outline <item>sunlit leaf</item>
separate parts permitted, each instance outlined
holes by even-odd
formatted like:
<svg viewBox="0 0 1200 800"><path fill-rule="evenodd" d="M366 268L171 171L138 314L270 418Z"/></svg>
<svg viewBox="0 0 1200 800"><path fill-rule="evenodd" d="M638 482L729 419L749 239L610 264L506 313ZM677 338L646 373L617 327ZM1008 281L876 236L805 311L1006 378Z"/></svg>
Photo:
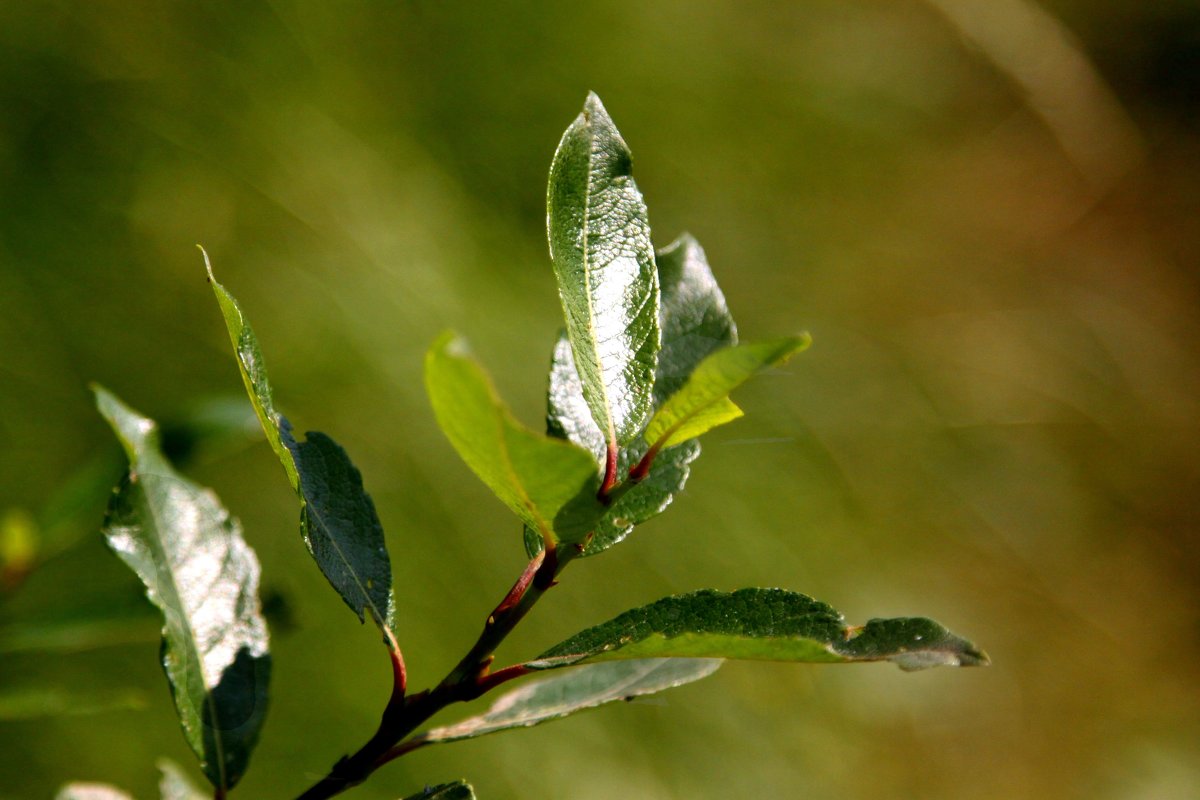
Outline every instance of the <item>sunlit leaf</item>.
<svg viewBox="0 0 1200 800"><path fill-rule="evenodd" d="M730 593L707 590L667 598L627 612L606 623L590 628L551 648L526 666L539 669L631 658L686 657L833 663L888 660L897 663L902 669L911 670L940 665L971 666L989 663L986 655L967 640L958 637L936 622L922 618L875 619L860 627L845 626L842 616L828 605L801 594L777 589L745 589Z"/></svg>
<svg viewBox="0 0 1200 800"><path fill-rule="evenodd" d="M728 398L729 393L764 368L780 364L809 345L811 340L806 334L724 348L709 355L698 365L681 388L661 405L645 429L645 439L655 451L692 439L719 425L740 417L742 412Z"/></svg>
<svg viewBox="0 0 1200 800"><path fill-rule="evenodd" d="M661 290L660 323L662 339L654 387L655 406L678 388L709 353L736 342L736 328L700 245L686 234L656 254ZM584 557L602 552L625 538L633 528L662 512L686 483L692 463L700 454L700 444L692 440L658 454L648 477L621 495L597 525L583 553ZM559 338L553 354L547 397L547 418L549 434L572 441L593 453L600 468L604 466L607 446L587 407L569 343L565 335ZM649 446L641 439L630 442L620 453L618 475L625 475L642 458ZM531 557L540 547L540 537L526 533L526 545Z"/></svg>
<svg viewBox="0 0 1200 800"><path fill-rule="evenodd" d="M416 738L430 743L449 742L473 738L513 728L529 727L618 700L629 700L699 680L715 672L722 663L720 659L676 659L668 658L620 661L587 665L556 676L529 683L498 698L486 713L452 725L432 729Z"/></svg>
<svg viewBox="0 0 1200 800"><path fill-rule="evenodd" d="M361 476L343 449L325 434L309 432L305 441L295 440L289 422L276 410L259 343L235 298L213 277L211 265L205 253L209 279L223 315L247 392L272 449L276 452L301 503L301 532L306 546L327 579L362 622L368 612L380 626L394 626L394 602L391 567L381 526L371 497L364 491Z"/></svg>
<svg viewBox="0 0 1200 800"><path fill-rule="evenodd" d="M244 542L239 525L220 504L214 494L177 474L159 451L156 423L131 410L106 390L96 387L97 405L123 445L130 462L129 474L112 498L103 530L110 547L143 580L149 600L162 611L164 617L162 659L186 739L200 760L202 769L214 786L224 789L234 786L244 772L264 718L270 666L267 632L257 597L259 566L253 551Z"/></svg>
<svg viewBox="0 0 1200 800"><path fill-rule="evenodd" d="M605 509L596 499L600 479L594 460L587 452L572 444L530 430L519 423L500 400L491 381L471 355L463 339L447 332L432 345L425 359L426 386L437 421L461 457L496 496L544 540L571 543L582 541Z"/></svg>
<svg viewBox="0 0 1200 800"><path fill-rule="evenodd" d="M631 154L597 95L589 94L583 110L564 133L553 159L549 177L547 222L550 250L567 324L568 335L583 385L583 395L606 444L611 450L637 437L650 413L657 353L661 344L658 323L659 290L645 204L631 174Z"/></svg>
<svg viewBox="0 0 1200 800"><path fill-rule="evenodd" d="M475 800L476 796L471 786L462 780L456 782L427 787L419 793L411 795L403 800Z"/></svg>

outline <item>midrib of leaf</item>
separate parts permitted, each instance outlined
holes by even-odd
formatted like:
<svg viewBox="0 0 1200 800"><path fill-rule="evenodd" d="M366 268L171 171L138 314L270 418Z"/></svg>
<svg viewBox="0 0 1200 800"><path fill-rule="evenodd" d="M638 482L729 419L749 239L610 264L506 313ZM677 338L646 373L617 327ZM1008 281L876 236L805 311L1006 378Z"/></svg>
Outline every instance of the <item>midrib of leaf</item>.
<svg viewBox="0 0 1200 800"><path fill-rule="evenodd" d="M212 693L208 689L210 676L205 672L206 667L204 659L200 653L197 640L187 614L179 614L180 623L186 632L188 640L193 644L193 650L200 656L196 660L205 705L213 722L214 735L213 739L221 788L227 788L223 745L216 704ZM140 470L143 489L139 494L139 503L143 506L147 517L153 521L156 535L153 540L156 550L169 569L163 570L167 576L166 580L172 594L173 606L182 609L184 606L169 556L162 544L162 532L165 528L164 523L156 514L153 505L149 502L144 479L148 474L158 478L170 477ZM204 721L202 717L199 721L200 729L198 733L203 747L204 735Z"/></svg>
<svg viewBox="0 0 1200 800"><path fill-rule="evenodd" d="M584 277L588 314L589 343L599 370L599 382L604 407L606 411L607 435L607 443L610 449L615 445L617 439L611 404L609 400L605 366L601 359L598 343L598 332L595 325L596 315L593 300L589 238L590 234L590 210L594 176L593 164L596 145L596 138L592 129L592 120L585 108L584 114L588 125L589 147L588 145L587 190L584 194L584 204L582 226L582 252L584 260Z"/></svg>

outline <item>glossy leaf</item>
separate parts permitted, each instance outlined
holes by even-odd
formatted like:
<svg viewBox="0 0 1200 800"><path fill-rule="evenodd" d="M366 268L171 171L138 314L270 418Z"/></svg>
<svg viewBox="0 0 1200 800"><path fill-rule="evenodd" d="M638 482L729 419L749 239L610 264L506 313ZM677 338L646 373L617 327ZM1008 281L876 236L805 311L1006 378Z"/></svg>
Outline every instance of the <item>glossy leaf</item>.
<svg viewBox="0 0 1200 800"><path fill-rule="evenodd" d="M742 412L728 398L728 394L764 368L780 364L809 345L811 340L806 334L725 348L712 353L698 365L681 388L663 403L647 426L644 437L654 450L658 450L690 440L719 425L741 416Z"/></svg>
<svg viewBox="0 0 1200 800"><path fill-rule="evenodd" d="M662 338L654 390L656 405L677 389L708 354L736 342L736 328L700 245L686 234L656 254L661 290L660 323ZM700 454L700 443L691 441L659 453L648 477L619 497L598 524L582 555L595 555L623 540L635 527L662 512L686 483L692 463ZM592 452L602 469L607 448L586 404L568 340L565 335L557 341L552 360L547 398L549 434L577 443ZM618 473L624 475L644 456L648 445L637 439L621 450ZM527 532L526 545L531 557L540 547L540 539Z"/></svg>
<svg viewBox="0 0 1200 800"><path fill-rule="evenodd" d="M110 785L105 784L82 782L73 782L62 787L56 794L54 800L133 800L131 795Z"/></svg>
<svg viewBox="0 0 1200 800"><path fill-rule="evenodd" d="M589 410L607 445L613 448L637 437L650 413L656 360L660 344L658 321L659 290L646 208L631 173L631 153L596 94L589 94L581 113L563 134L551 165L548 190L548 239L569 336Z"/></svg>
<svg viewBox="0 0 1200 800"><path fill-rule="evenodd" d="M103 531L111 548L142 579L149 600L162 611L164 619L162 659L185 736L209 780L218 788L229 789L242 777L264 719L270 663L266 625L260 613L258 597L259 564L242 537L240 527L212 493L177 474L159 451L156 423L134 412L106 390L96 387L97 405L119 438L130 460L130 472L111 500Z"/></svg>
<svg viewBox="0 0 1200 800"><path fill-rule="evenodd" d="M416 738L431 743L450 742L473 738L518 727L529 727L608 703L655 693L704 678L716 671L722 663L720 659L667 659L620 661L583 666L560 675L529 683L500 697L485 714L448 726L432 729Z"/></svg>
<svg viewBox="0 0 1200 800"><path fill-rule="evenodd" d="M403 800L475 800L476 796L471 786L462 780L456 782L427 787L419 793L411 795Z"/></svg>
<svg viewBox="0 0 1200 800"><path fill-rule="evenodd" d="M160 759L157 763L160 773L159 790L160 800L209 800L209 795L196 787L177 764L167 759Z"/></svg>
<svg viewBox="0 0 1200 800"><path fill-rule="evenodd" d="M660 352L654 391L656 408L679 390L700 363L713 352L737 343L737 330L722 293L709 266L705 253L697 241L688 234L683 234L668 246L658 251L656 258L661 289L661 308L662 348Z"/></svg>
<svg viewBox="0 0 1200 800"><path fill-rule="evenodd" d="M833 663L888 660L908 671L941 665L968 666L988 664L987 656L971 643L953 634L938 623L922 618L876 619L861 627L846 627L841 615L828 605L801 594L777 589L744 589L730 594L709 590L665 598L650 605L627 612L606 623L584 631L555 646L527 665L535 670L628 658L687 657Z"/></svg>
<svg viewBox="0 0 1200 800"><path fill-rule="evenodd" d="M247 392L272 449L276 452L301 503L301 533L306 546L328 581L362 622L368 612L379 625L391 628L394 623L394 602L391 567L381 526L371 497L365 492L360 474L344 450L325 434L310 431L304 441L297 441L286 418L276 410L259 343L235 298L213 277L211 265L205 253L209 279L223 315Z"/></svg>
<svg viewBox="0 0 1200 800"><path fill-rule="evenodd" d="M500 400L488 376L470 354L465 341L450 332L436 340L425 358L426 386L437 421L459 455L496 496L544 540L569 543L582 542L605 509L596 499L600 479L593 457L575 445L530 430L519 423Z"/></svg>

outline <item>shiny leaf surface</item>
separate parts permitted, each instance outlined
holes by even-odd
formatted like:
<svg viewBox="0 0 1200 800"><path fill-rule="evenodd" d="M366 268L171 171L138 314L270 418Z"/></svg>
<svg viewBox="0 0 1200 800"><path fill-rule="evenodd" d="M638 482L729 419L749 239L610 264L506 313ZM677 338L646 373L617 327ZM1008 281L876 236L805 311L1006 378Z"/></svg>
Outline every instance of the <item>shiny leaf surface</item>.
<svg viewBox="0 0 1200 800"><path fill-rule="evenodd" d="M411 795L403 800L475 800L476 796L471 786L463 781L454 781L456 782L427 787L419 793Z"/></svg>
<svg viewBox="0 0 1200 800"><path fill-rule="evenodd" d="M660 334L658 323L659 288L645 204L632 176L630 151L595 93L588 95L583 111L565 131L553 159L549 177L547 222L550 251L567 325L567 330L589 410L607 445L614 448L635 438L649 417Z"/></svg>
<svg viewBox="0 0 1200 800"><path fill-rule="evenodd" d="M199 759L204 773L216 788L227 789L236 784L246 767L264 718L270 666L266 625L260 613L258 597L259 565L253 552L244 542L238 522L229 516L213 493L178 475L159 451L156 423L132 411L109 392L96 387L97 407L112 427L130 459L130 472L111 500L103 531L110 547L142 579L148 597L164 616L162 659L186 739Z"/></svg>

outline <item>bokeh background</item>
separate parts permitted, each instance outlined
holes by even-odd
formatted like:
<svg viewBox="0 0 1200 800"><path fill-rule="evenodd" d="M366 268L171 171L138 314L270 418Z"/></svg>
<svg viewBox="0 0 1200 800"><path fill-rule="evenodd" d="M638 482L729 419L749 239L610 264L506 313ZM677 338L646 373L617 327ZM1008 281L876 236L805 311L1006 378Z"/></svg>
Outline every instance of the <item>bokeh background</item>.
<svg viewBox="0 0 1200 800"><path fill-rule="evenodd" d="M467 334L520 418L540 426L546 362L561 319L544 241L544 180L555 144L590 89L599 92L630 145L659 246L688 229L704 244L745 339L809 329L813 349L740 392L747 418L710 435L685 494L620 548L576 565L500 655L514 661L632 606L699 587L784 586L828 600L855 622L874 616L929 614L986 647L994 667L904 674L888 665L831 667L738 663L689 688L525 731L413 753L348 796L391 800L445 779L469 777L482 798L1186 798L1200 796L1200 696L1197 692L1200 396L1200 6L1183 0L890 0L582 2L39 2L0 2L0 615L0 798L47 798L67 779L108 780L144 798L156 796L155 758L171 757L199 777L176 724L157 658L156 624L131 573L107 552L96 529L121 459L86 390L96 380L175 429L174 453L239 516L263 563L275 658L270 719L237 798L291 798L373 730L390 678L374 632L358 625L310 562L296 531L297 505L270 450L250 433L236 368L194 244L202 243L259 331L280 404L299 428L330 432L358 462L387 529L399 601L399 634L418 687L440 678L524 563L518 527L437 433L420 384L423 348L447 326Z"/></svg>

